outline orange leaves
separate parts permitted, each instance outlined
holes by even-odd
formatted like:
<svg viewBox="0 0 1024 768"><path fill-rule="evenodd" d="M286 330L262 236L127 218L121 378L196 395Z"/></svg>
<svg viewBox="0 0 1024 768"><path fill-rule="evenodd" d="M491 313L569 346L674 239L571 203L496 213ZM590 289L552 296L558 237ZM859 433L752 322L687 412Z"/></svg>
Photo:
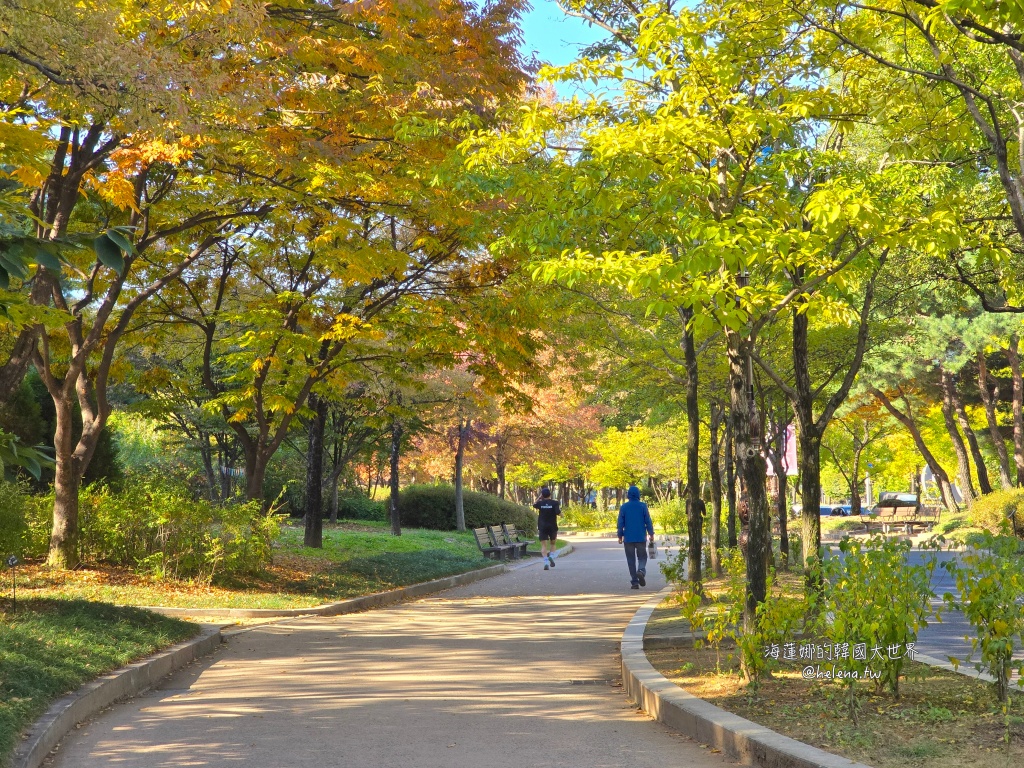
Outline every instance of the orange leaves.
<svg viewBox="0 0 1024 768"><path fill-rule="evenodd" d="M121 147L110 156L111 169L101 175L93 174L85 176L85 182L97 192L101 198L122 210L139 211L138 202L137 177L153 165L162 163L177 167L192 158L194 150L203 144L202 139L186 136L174 142L138 133L131 142Z"/></svg>

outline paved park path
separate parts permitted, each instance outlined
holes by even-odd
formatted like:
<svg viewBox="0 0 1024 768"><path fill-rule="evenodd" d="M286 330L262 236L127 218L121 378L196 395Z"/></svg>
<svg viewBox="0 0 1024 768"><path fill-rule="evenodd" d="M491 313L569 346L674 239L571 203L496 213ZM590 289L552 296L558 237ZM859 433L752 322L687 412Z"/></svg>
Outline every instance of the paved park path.
<svg viewBox="0 0 1024 768"><path fill-rule="evenodd" d="M338 617L311 617L257 627L236 633L215 655L165 680L159 689L113 708L69 735L47 764L55 768L154 768L196 766L216 768L542 768L722 768L733 763L648 718L628 703L619 685L618 643L625 625L640 605L665 584L654 561L646 590L631 591L622 549L613 540L576 539L576 553L556 560L557 568L545 572L537 560L506 574L395 607Z"/></svg>

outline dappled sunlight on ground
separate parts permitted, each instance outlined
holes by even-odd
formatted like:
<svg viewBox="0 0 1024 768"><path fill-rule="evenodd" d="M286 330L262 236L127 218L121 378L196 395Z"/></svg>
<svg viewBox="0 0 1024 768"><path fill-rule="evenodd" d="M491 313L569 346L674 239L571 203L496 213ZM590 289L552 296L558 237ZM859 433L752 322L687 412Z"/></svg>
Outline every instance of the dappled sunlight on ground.
<svg viewBox="0 0 1024 768"><path fill-rule="evenodd" d="M618 643L626 623L647 595L620 588L624 569L619 550L610 547L608 559L591 573L581 563L558 563L558 581L536 567L389 609L338 617L308 617L240 630L218 655L174 677L157 690L84 727L53 763L54 767L133 766L233 765L243 761L251 768L316 765L462 768L584 765L591 768L726 764L652 721L628 703L619 686ZM532 596L471 594L489 587L493 590L526 587L566 590L573 593ZM683 749L708 762L668 760Z"/></svg>

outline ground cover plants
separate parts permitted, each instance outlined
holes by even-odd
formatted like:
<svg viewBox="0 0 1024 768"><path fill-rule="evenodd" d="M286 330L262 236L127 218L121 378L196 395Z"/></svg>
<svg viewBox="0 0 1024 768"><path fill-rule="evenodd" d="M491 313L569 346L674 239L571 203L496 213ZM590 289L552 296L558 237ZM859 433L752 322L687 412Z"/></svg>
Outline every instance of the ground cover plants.
<svg viewBox="0 0 1024 768"><path fill-rule="evenodd" d="M802 680L802 665L792 664L779 667L755 689L744 684L735 645L723 645L721 674L716 674L716 655L708 649L696 650L691 647L665 648L646 652L650 661L661 674L698 697L797 740L878 768L909 768L926 764L930 768L953 768L1015 766L1024 762L1024 697L1015 694L1008 723L990 685L909 661L898 699L877 691L875 681L857 681L852 684L861 703L857 722L848 717L847 692L833 681Z"/></svg>
<svg viewBox="0 0 1024 768"><path fill-rule="evenodd" d="M1024 695L1009 684L1024 666L1016 655L1024 622L1024 572L1015 538L988 536L980 545L940 563L933 557L910 558L911 545L906 540L878 536L845 540L823 557L821 597L812 603L805 600L803 575L776 573L768 598L760 607L754 627L743 627L737 605L742 600L742 556L723 555L724 576L705 582L701 591L686 585L654 614L647 629L663 635L669 628L691 630L693 642L647 654L657 670L693 694L796 739L880 768L897 768L921 764L943 768L980 765L1018 765L1024 757ZM994 677L996 684L932 668L914 660L918 632L950 610L962 611L974 634L956 662ZM949 570L957 591L937 596L932 593L931 576L938 566ZM942 540L933 540L923 548L939 553ZM943 605L935 607L935 597L943 598Z"/></svg>
<svg viewBox="0 0 1024 768"><path fill-rule="evenodd" d="M52 701L100 675L196 635L200 628L194 624L140 610L78 600L31 599L24 602L19 596L17 611L13 612L9 600L2 603L5 610L0 626L0 765L6 765L20 732L38 717Z"/></svg>

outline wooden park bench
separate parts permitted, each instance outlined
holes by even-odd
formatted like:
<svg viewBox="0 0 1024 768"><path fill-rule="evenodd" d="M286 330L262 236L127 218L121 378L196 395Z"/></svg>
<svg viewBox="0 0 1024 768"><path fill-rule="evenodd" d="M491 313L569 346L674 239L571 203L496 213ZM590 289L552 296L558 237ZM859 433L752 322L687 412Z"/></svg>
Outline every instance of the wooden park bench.
<svg viewBox="0 0 1024 768"><path fill-rule="evenodd" d="M493 540L489 531L489 527L473 528L473 530L476 542L481 551L488 557L494 559L507 559L515 556L515 552L517 548L510 544L499 544Z"/></svg>
<svg viewBox="0 0 1024 768"><path fill-rule="evenodd" d="M875 530L887 533L900 528L906 534L913 534L917 529L930 530L938 521L938 511L934 508L918 508L907 506L879 506L877 514L864 520L867 531Z"/></svg>
<svg viewBox="0 0 1024 768"><path fill-rule="evenodd" d="M520 556L527 556L527 547L535 541L527 539L523 533L517 529L514 524L507 524L503 522L500 527L505 536L506 541L520 548Z"/></svg>
<svg viewBox="0 0 1024 768"><path fill-rule="evenodd" d="M498 526L486 525L491 543L495 546L500 547L510 547L512 557L519 559L525 552L525 547L514 541L507 534L503 527Z"/></svg>

